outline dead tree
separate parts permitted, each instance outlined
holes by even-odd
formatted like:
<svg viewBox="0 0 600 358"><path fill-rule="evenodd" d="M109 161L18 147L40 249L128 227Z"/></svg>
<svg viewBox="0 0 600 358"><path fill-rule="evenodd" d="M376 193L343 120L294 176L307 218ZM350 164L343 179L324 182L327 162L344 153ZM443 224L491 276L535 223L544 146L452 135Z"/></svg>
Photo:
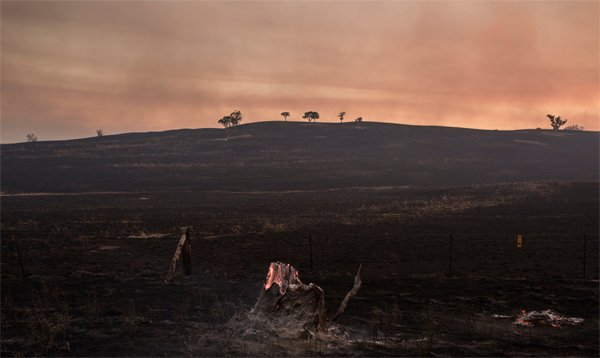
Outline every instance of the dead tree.
<svg viewBox="0 0 600 358"><path fill-rule="evenodd" d="M362 265L359 265L358 271L355 277L354 281L354 285L352 289L347 293L336 313L332 318L331 321L334 321L344 312L349 301L352 298L356 295L362 284L362 281L360 275Z"/></svg>

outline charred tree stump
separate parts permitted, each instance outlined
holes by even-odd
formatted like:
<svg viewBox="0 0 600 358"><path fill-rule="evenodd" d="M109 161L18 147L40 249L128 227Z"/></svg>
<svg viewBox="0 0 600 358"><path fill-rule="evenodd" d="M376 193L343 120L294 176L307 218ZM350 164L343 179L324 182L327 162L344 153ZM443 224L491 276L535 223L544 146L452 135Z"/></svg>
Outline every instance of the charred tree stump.
<svg viewBox="0 0 600 358"><path fill-rule="evenodd" d="M322 288L312 283L307 285L301 282L298 272L293 266L279 262L271 262L267 277L258 299L249 316L261 322L274 331L282 330L300 330L316 332L325 332L327 320L325 308L324 293ZM350 299L356 295L361 286L362 281L360 277L361 265L356 274L352 290L346 295L332 321L338 318L344 311Z"/></svg>
<svg viewBox="0 0 600 358"><path fill-rule="evenodd" d="M323 290L313 283L306 285L300 281L298 273L294 267L288 264L273 261L270 265L267 277L263 288L251 314L255 316L262 316L268 318L277 318L282 319L291 324L299 326L306 329L313 329L316 331L324 331L326 323L324 296Z"/></svg>

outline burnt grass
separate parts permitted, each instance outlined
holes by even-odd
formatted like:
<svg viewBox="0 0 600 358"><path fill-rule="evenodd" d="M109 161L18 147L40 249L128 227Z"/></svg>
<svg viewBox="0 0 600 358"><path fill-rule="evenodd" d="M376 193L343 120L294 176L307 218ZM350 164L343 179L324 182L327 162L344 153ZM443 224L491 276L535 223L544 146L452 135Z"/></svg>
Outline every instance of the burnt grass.
<svg viewBox="0 0 600 358"><path fill-rule="evenodd" d="M598 356L598 183L535 183L483 185L443 189L360 189L258 193L201 192L8 196L2 197L2 355L131 356L317 355L472 356ZM363 264L363 286L337 323L349 336L341 342L321 342L310 338L246 340L233 334L227 325L231 317L248 311L256 301L270 261L287 261L299 269L302 281L318 283L325 291L328 312L333 312L352 284L358 264ZM521 310L541 310L550 308L568 316L585 318L583 325L556 328L515 326L511 318L493 318L493 314L513 316ZM171 286L163 283L179 234L179 226L193 225L193 275L185 277L180 271ZM588 235L586 272L583 278L583 235ZM16 251L18 241L27 277L23 279ZM313 266L311 271L308 244L309 234L313 245ZM516 234L524 235L524 247L516 249ZM450 234L452 238L452 277L449 270Z"/></svg>
<svg viewBox="0 0 600 358"><path fill-rule="evenodd" d="M599 141L598 132L496 131L395 125L379 123L337 124L267 123L247 124L228 131L208 129L115 135L77 140L1 145L1 356L554 356L599 356L598 252L599 204ZM302 282L319 284L325 291L327 311L333 313L352 284L358 266L362 264L363 286L327 335L286 338L268 331L246 336L234 325L256 302L271 260L287 262L298 268ZM582 326L520 327L512 323L520 310L555 310L566 316L585 318ZM185 277L180 267L172 285L163 283L183 226L193 226L192 250L193 274ZM516 248L516 235L523 235L523 248Z"/></svg>
<svg viewBox="0 0 600 358"><path fill-rule="evenodd" d="M549 180L570 181L597 181L600 161L598 132L534 130L496 131L441 127L414 126L369 122L361 124L257 122L230 129L190 129L159 132L122 134L67 141L47 141L2 145L2 193L34 192L181 191L231 190L237 191L272 190L320 190L330 188L398 186L438 187Z"/></svg>

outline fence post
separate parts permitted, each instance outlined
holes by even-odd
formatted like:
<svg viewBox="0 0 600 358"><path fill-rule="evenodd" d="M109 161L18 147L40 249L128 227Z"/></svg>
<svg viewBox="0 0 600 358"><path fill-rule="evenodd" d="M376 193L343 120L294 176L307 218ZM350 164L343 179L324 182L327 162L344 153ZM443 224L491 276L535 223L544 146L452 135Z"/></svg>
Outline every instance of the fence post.
<svg viewBox="0 0 600 358"><path fill-rule="evenodd" d="M310 266L310 270L312 273L313 269L313 261L312 244L312 237L309 233L309 238L308 236L309 242L309 248Z"/></svg>
<svg viewBox="0 0 600 358"><path fill-rule="evenodd" d="M586 267L587 249L587 234L584 234L584 238L583 255L583 271L582 273L583 279L586 279Z"/></svg>
<svg viewBox="0 0 600 358"><path fill-rule="evenodd" d="M453 235L451 234L449 238L449 277L452 277L453 275Z"/></svg>
<svg viewBox="0 0 600 358"><path fill-rule="evenodd" d="M186 237L186 238L183 250L183 261L185 274L186 276L192 274L192 268L191 245L191 240L192 236L193 228L192 226L188 226L185 233Z"/></svg>
<svg viewBox="0 0 600 358"><path fill-rule="evenodd" d="M517 248L521 249L523 246L523 236L521 235L517 235L517 239L516 244Z"/></svg>
<svg viewBox="0 0 600 358"><path fill-rule="evenodd" d="M183 253L183 260L185 275L190 275L192 270L191 253L191 242L190 242L192 230L193 227L184 227L180 228L182 235L179 241L172 259L170 267L164 282L168 285L172 280L177 266L177 262Z"/></svg>
<svg viewBox="0 0 600 358"><path fill-rule="evenodd" d="M25 272L24 266L21 253L20 246L15 236L13 234L12 238L15 244L16 251L18 259L19 264L21 269L22 277L24 278L27 276Z"/></svg>

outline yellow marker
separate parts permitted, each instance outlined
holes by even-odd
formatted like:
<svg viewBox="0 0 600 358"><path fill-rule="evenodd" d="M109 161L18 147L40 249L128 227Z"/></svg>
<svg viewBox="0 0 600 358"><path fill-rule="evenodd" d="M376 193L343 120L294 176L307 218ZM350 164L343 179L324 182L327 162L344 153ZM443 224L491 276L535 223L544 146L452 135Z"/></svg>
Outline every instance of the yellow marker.
<svg viewBox="0 0 600 358"><path fill-rule="evenodd" d="M523 244L523 239L522 235L517 235L517 239L516 244L517 244L517 248L522 248Z"/></svg>

